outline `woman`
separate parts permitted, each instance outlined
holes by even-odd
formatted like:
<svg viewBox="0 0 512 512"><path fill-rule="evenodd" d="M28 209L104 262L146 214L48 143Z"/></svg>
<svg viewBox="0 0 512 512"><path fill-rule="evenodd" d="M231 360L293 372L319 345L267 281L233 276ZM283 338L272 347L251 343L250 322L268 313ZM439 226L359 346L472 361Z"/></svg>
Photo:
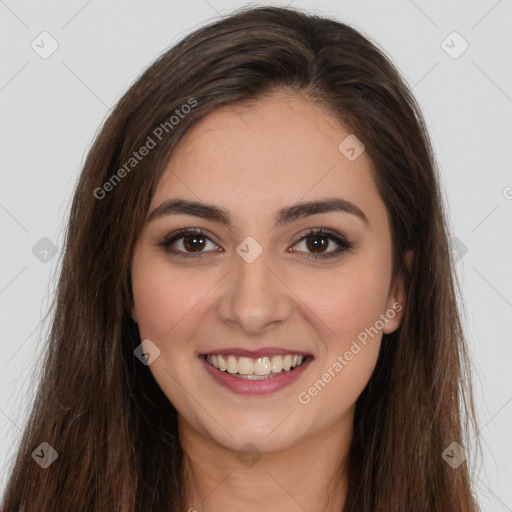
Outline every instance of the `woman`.
<svg viewBox="0 0 512 512"><path fill-rule="evenodd" d="M75 192L45 365L36 400L14 464L2 507L7 510L150 511L291 510L363 512L420 511L437 512L476 511L464 448L468 424L474 417L464 338L457 307L446 223L431 148L419 108L390 61L360 33L341 23L286 8L249 8L194 32L161 56L119 101L91 148Z"/></svg>

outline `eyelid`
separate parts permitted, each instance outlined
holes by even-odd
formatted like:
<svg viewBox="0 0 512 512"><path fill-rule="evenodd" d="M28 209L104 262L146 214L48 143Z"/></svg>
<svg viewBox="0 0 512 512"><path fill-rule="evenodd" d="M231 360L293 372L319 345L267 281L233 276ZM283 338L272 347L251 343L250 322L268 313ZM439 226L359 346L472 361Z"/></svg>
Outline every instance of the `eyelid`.
<svg viewBox="0 0 512 512"><path fill-rule="evenodd" d="M334 242L339 246L334 250L323 253L305 253L307 256L301 256L307 259L321 259L326 260L340 256L347 250L352 248L354 244L350 241L342 234L333 229L322 227L317 228L309 228L302 235L298 235L299 239L294 243L293 247L309 237L324 237Z"/></svg>
<svg viewBox="0 0 512 512"><path fill-rule="evenodd" d="M166 252L172 256L195 257L203 257L209 252L188 253L181 251L173 250L169 249L169 246L184 237L195 235L202 235L219 247L219 245L213 240L211 235L205 229L192 227L190 228L183 228L166 235L155 244L158 246L163 247Z"/></svg>
<svg viewBox="0 0 512 512"><path fill-rule="evenodd" d="M293 248L309 237L323 237L333 241L339 246L335 249L325 253L305 253L307 258L320 259L327 259L338 255L353 247L353 243L349 241L344 235L332 229L323 227L309 228L295 236L299 238L290 246ZM161 246L169 255L173 256L189 258L205 257L213 251L201 251L193 253L169 249L170 245L187 236L198 235L202 235L219 247L220 247L206 230L199 228L190 227L180 229L165 236L156 243L157 246ZM301 255L304 251L292 251Z"/></svg>

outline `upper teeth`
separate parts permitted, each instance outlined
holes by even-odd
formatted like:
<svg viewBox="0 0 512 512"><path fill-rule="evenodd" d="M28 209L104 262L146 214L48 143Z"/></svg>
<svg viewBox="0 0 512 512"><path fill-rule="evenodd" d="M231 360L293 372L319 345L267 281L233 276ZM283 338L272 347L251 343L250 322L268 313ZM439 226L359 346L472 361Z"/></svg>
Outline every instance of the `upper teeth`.
<svg viewBox="0 0 512 512"><path fill-rule="evenodd" d="M259 375L263 376L281 372L282 370L287 371L302 364L304 357L300 355L287 355L283 356L279 355L261 357L254 359L247 357L239 357L232 355L225 356L221 355L208 355L206 359L212 365L216 368L222 371L226 371L232 374L238 373L244 375Z"/></svg>

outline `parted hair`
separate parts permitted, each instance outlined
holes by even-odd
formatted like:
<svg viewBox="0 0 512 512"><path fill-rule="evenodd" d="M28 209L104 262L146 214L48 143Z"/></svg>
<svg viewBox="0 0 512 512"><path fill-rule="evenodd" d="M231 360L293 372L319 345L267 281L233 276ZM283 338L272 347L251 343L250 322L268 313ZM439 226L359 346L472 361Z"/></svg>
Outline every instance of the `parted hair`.
<svg viewBox="0 0 512 512"><path fill-rule="evenodd" d="M86 158L74 192L67 225L38 385L23 434L10 470L1 510L33 512L154 512L185 511L183 466L184 458L177 431L177 412L146 367L133 355L142 340L130 314L133 301L130 273L134 247L145 221L152 196L177 142L203 117L225 105L254 100L274 91L289 91L325 108L364 143L374 169L373 178L389 215L393 246L393 276L403 275L406 293L402 323L396 331L383 337L376 368L356 404L352 440L346 466L349 486L344 512L477 512L478 508L471 487L468 460L454 469L441 456L452 441L464 445L475 416L471 388L471 374L450 247L450 237L437 167L422 114L410 90L385 52L359 31L339 21L289 8L258 7L245 9L195 30L161 55L120 98L98 132ZM30 455L44 441L60 454L56 461L44 470ZM147 155L123 173L119 171L150 138L156 142ZM154 130L165 125L165 135L157 141ZM410 267L406 267L405 252L415 254ZM181 112L178 123L168 121Z"/></svg>

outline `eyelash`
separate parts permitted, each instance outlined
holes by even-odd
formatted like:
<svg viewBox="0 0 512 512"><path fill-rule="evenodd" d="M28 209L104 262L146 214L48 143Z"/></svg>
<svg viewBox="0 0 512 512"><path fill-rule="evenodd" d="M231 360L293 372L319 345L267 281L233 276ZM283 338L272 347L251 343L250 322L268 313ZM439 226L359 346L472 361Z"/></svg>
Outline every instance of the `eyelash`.
<svg viewBox="0 0 512 512"><path fill-rule="evenodd" d="M323 254L318 254L312 253L308 254L307 260L311 258L315 260L332 258L339 255L348 249L352 248L353 244L334 231L324 228L312 229L305 235L300 238L294 245L294 247L299 243L310 237L324 237L337 243L338 247L333 251ZM184 228L165 237L155 245L165 248L164 249L169 255L186 258L194 258L201 257L205 252L189 253L170 249L171 245L178 240L187 236L202 235L212 241L206 232L201 229Z"/></svg>

